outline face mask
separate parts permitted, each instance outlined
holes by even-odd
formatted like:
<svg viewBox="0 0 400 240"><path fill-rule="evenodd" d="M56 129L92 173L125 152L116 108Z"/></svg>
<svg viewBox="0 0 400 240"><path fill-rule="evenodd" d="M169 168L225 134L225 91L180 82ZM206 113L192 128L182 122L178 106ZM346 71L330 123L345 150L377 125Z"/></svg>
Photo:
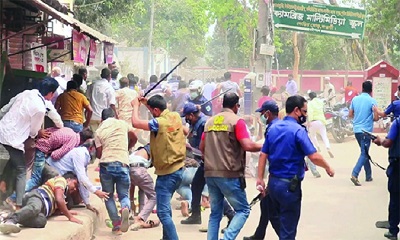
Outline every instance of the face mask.
<svg viewBox="0 0 400 240"><path fill-rule="evenodd" d="M198 97L198 92L190 92L190 99L193 100Z"/></svg>
<svg viewBox="0 0 400 240"><path fill-rule="evenodd" d="M265 117L265 114L261 115L261 119L260 117L261 122L265 125L267 125L268 117Z"/></svg>
<svg viewBox="0 0 400 240"><path fill-rule="evenodd" d="M187 118L185 118L186 124L187 122L190 126L191 124L191 120Z"/></svg>
<svg viewBox="0 0 400 240"><path fill-rule="evenodd" d="M306 116L302 114L303 115L299 116L298 121L299 124L303 124L307 121L307 117Z"/></svg>

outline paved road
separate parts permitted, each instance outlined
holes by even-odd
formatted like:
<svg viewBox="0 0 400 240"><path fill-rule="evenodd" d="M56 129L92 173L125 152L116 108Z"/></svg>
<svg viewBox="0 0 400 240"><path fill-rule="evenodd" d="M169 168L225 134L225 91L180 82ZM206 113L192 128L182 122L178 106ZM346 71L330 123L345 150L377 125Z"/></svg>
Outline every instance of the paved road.
<svg viewBox="0 0 400 240"><path fill-rule="evenodd" d="M341 144L337 144L331 139L332 150L335 155L335 159L329 159L326 151L322 153L337 172L334 178L329 178L321 168L322 178L316 179L308 172L303 183L303 194L302 213L298 229L297 239L302 240L384 240L383 234L385 230L375 228L375 221L387 219L388 194L386 189L387 179L383 170L373 166L373 182L366 183L364 171L360 175L361 187L355 187L349 180L352 168L359 155L359 149L356 141L353 137ZM150 229L143 229L136 232L130 231L119 237L113 236L109 228L103 227L97 233L94 239L138 239L157 240L161 238L162 231L161 227ZM187 226L179 223L183 218L178 210L173 210L173 217L181 240L206 239L206 234L198 231L200 225ZM238 239L252 235L258 223L259 215L259 205L255 205L249 218L240 233ZM373 145L370 152L373 159L385 167L387 160L387 150ZM249 200L257 194L254 179L248 179L247 192ZM277 240L278 238L269 225L266 239ZM209 212L205 211L203 215L203 225L207 223ZM173 200L173 207L179 203ZM226 219L224 219L222 225L226 225ZM150 218L156 218L155 214Z"/></svg>

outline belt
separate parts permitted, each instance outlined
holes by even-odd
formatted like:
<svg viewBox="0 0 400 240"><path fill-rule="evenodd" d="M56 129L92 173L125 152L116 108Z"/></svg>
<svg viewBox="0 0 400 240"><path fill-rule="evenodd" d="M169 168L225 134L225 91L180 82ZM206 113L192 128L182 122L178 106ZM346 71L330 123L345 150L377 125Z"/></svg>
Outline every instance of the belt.
<svg viewBox="0 0 400 240"><path fill-rule="evenodd" d="M114 162L103 162L105 163L100 163L100 166L104 166L105 167L113 163L116 163ZM123 163L121 163L122 167L128 167L128 165Z"/></svg>
<svg viewBox="0 0 400 240"><path fill-rule="evenodd" d="M271 175L270 174L270 178L272 178L285 182L290 183L291 181L291 179L287 178L281 178Z"/></svg>
<svg viewBox="0 0 400 240"><path fill-rule="evenodd" d="M143 163L132 163L128 165L131 167L143 167L147 168L147 166Z"/></svg>

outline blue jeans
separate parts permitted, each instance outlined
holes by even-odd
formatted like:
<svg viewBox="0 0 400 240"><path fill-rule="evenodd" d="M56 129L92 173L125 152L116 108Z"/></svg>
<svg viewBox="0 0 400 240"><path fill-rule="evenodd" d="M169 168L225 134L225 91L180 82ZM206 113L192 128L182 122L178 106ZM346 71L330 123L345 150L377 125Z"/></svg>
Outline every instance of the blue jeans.
<svg viewBox="0 0 400 240"><path fill-rule="evenodd" d="M110 163L100 163L100 181L102 186L102 190L109 193L110 195L109 199L105 201L106 208L110 218L112 220L114 227L120 225L120 219L113 195L116 186L117 195L121 204L121 208L126 208L130 209L129 191L130 183L129 168L125 165L120 162L112 162Z"/></svg>
<svg viewBox="0 0 400 240"><path fill-rule="evenodd" d="M191 186L194 176L198 168L191 167L189 168L185 168L183 171L182 181L178 189L176 190L179 195L181 195L181 197L189 203L189 208L191 208L192 195Z"/></svg>
<svg viewBox="0 0 400 240"><path fill-rule="evenodd" d="M181 183L183 174L183 169L180 169L170 174L162 175L157 177L155 188L156 193L157 209L157 215L161 222L163 226L163 239L174 240L179 240L177 233L176 228L172 220L171 199L174 193L178 188Z"/></svg>
<svg viewBox="0 0 400 240"><path fill-rule="evenodd" d="M74 132L78 133L82 131L83 129L83 124L81 124L71 120L65 120L64 122L63 120L64 126L65 127L71 128Z"/></svg>
<svg viewBox="0 0 400 240"><path fill-rule="evenodd" d="M250 208L247 199L245 190L240 187L240 178L238 178L207 177L206 180L209 190L211 207L211 211L208 226L207 240L214 240L218 239L220 223L223 215L224 203L224 196L236 212L224 234L224 239L230 240L236 238L244 225L250 213Z"/></svg>
<svg viewBox="0 0 400 240"><path fill-rule="evenodd" d="M359 178L358 177L362 167L364 167L365 172L366 174L366 178L367 180L372 178L372 174L371 167L367 154L369 150L371 141L372 140L365 135L366 134L360 133L355 133L355 136L357 140L359 147L360 145L361 152L360 156L352 172L352 176Z"/></svg>
<svg viewBox="0 0 400 240"><path fill-rule="evenodd" d="M289 191L290 184L289 180L285 181L271 176L268 182L268 189L271 202L272 208L276 210L279 216L280 229L279 230L279 240L295 240L297 231L297 228L300 216L301 208L302 191L301 190L301 181L293 192Z"/></svg>

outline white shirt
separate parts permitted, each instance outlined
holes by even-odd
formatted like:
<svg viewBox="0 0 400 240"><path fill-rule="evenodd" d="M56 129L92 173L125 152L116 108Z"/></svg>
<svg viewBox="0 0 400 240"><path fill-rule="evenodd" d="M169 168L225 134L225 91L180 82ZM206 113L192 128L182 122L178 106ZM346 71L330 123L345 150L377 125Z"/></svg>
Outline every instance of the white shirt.
<svg viewBox="0 0 400 240"><path fill-rule="evenodd" d="M221 83L221 92L223 92L228 91L225 93L229 93L232 92L237 94L238 96L239 94L240 89L238 84L237 83L230 80L228 80Z"/></svg>
<svg viewBox="0 0 400 240"><path fill-rule="evenodd" d="M213 92L216 88L216 84L212 82L209 82L205 84L203 90L203 96L208 100L210 100L212 98L212 94Z"/></svg>
<svg viewBox="0 0 400 240"><path fill-rule="evenodd" d="M325 84L323 95L327 102L329 99L329 102L330 106L334 106L336 102L335 93L335 88L333 84L331 83L327 83L329 84ZM331 92L328 91L331 90ZM333 99L330 99L331 98Z"/></svg>
<svg viewBox="0 0 400 240"><path fill-rule="evenodd" d="M64 126L61 117L57 111L56 110L54 106L51 101L45 100L46 112L46 116L50 118L53 122L57 128L61 128Z"/></svg>
<svg viewBox="0 0 400 240"><path fill-rule="evenodd" d="M87 90L87 84L85 80L83 80L82 82L82 86L81 84L80 89L84 92L88 91Z"/></svg>
<svg viewBox="0 0 400 240"><path fill-rule="evenodd" d="M38 90L34 89L35 90L26 90L11 99L9 103L0 110L0 143L6 145L7 145L19 150L24 151L24 142L28 137L35 138L43 123L46 112L45 100L41 95Z"/></svg>
<svg viewBox="0 0 400 240"><path fill-rule="evenodd" d="M110 105L116 105L115 92L113 88L109 82L105 79L101 79L101 80L94 81L89 87L88 85L87 95L91 104L91 106L93 110L92 120L101 120L101 114L103 110L110 107Z"/></svg>
<svg viewBox="0 0 400 240"><path fill-rule="evenodd" d="M58 97L60 95L66 90L67 86L67 81L63 78L60 76L55 77L54 78L59 84L59 86L56 91L51 101L53 105L55 104L56 100Z"/></svg>

